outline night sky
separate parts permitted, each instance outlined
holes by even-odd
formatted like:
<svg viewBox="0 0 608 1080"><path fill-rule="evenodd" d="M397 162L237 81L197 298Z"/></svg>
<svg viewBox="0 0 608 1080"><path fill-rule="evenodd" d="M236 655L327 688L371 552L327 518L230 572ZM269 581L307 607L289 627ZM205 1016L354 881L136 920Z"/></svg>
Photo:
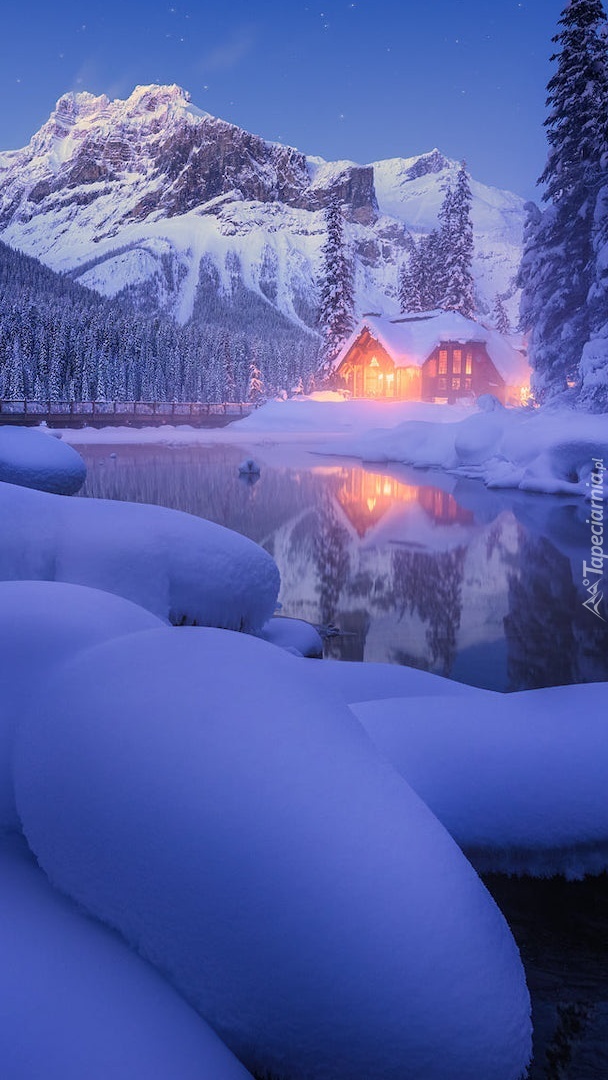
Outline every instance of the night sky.
<svg viewBox="0 0 608 1080"><path fill-rule="evenodd" d="M126 97L137 83L177 83L190 91L194 104L261 135L330 159L347 158L360 162L420 153L438 146L447 156L466 160L475 178L538 199L535 182L544 165L545 86L550 73L551 40L565 0L331 0L309 3L274 0L176 3L106 0L93 6L75 0L31 3L4 0L0 24L2 38L0 148L21 147L47 117L59 95L71 89Z"/></svg>

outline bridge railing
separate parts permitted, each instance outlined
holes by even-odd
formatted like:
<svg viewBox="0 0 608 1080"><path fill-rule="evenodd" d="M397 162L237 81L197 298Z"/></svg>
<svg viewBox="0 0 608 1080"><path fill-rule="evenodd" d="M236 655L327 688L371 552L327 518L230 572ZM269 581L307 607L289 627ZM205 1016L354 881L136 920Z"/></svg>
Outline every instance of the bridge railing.
<svg viewBox="0 0 608 1080"><path fill-rule="evenodd" d="M0 415L11 416L50 416L54 417L67 416L133 416L200 417L214 415L244 415L257 407L257 403L243 402L151 402L142 401L122 402L109 402L95 401L85 402L51 401L33 401L28 399L0 400Z"/></svg>

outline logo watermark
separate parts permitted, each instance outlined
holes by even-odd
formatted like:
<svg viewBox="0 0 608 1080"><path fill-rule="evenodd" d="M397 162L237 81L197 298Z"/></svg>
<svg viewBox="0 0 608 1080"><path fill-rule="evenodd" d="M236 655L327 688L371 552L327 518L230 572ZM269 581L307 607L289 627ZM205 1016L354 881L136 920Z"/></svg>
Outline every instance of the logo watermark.
<svg viewBox="0 0 608 1080"><path fill-rule="evenodd" d="M590 562L583 560L583 584L588 595L582 605L600 619L606 622L602 609L603 603L603 586L604 560L608 559L608 552L604 553L604 508L605 494L604 479L606 468L603 458L593 458L590 480L587 485L590 489L590 515L586 522L590 527Z"/></svg>

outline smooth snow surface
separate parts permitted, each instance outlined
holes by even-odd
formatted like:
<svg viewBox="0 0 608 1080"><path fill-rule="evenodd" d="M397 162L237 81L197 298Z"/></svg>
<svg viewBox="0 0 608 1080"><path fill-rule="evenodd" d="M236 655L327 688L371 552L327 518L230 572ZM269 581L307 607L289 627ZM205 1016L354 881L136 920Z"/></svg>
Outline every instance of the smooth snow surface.
<svg viewBox="0 0 608 1080"><path fill-rule="evenodd" d="M274 613L279 587L279 572L272 558L254 542L224 527L182 512L150 505L92 499L70 499L0 483L0 518L11 522L11 528L0 533L0 579L40 579L65 581L99 588L126 597L167 620L255 631Z"/></svg>
<svg viewBox="0 0 608 1080"><path fill-rule="evenodd" d="M16 802L29 843L53 883L112 926L168 977L248 1066L294 1080L512 1080L521 1076L530 1054L529 1001L519 955L504 919L455 843L414 792L379 755L348 708L309 688L306 672L312 665L253 637L203 628L169 628L135 635L91 649L57 670L19 730L15 758Z"/></svg>
<svg viewBox="0 0 608 1080"><path fill-rule="evenodd" d="M325 660L323 664L306 666L307 678L314 688L336 696L348 704L394 697L420 697L428 695L441 696L448 695L467 696L472 708L478 689L429 672L395 664L348 661Z"/></svg>
<svg viewBox="0 0 608 1080"><path fill-rule="evenodd" d="M78 910L75 905L51 888L21 837L0 837L0 953L3 959L0 968L0 1073L5 1080L246 1080L249 1075L204 1022L151 966L136 955L119 937Z"/></svg>
<svg viewBox="0 0 608 1080"><path fill-rule="evenodd" d="M608 684L599 683L541 689L505 695L475 689L473 698L448 696L371 701L351 706L376 744L444 824L478 870L549 876L560 873L571 879L608 870L608 744L605 736L608 711Z"/></svg>
<svg viewBox="0 0 608 1080"><path fill-rule="evenodd" d="M0 830L20 828L14 802L12 778L12 751L15 728L27 708L32 694L54 668L80 651L109 639L162 626L162 621L148 611L113 594L80 586L50 581L0 581Z"/></svg>
<svg viewBox="0 0 608 1080"><path fill-rule="evenodd" d="M86 466L79 454L70 446L42 430L12 426L0 426L0 481L60 494L70 495L79 490L86 477Z"/></svg>
<svg viewBox="0 0 608 1080"><path fill-rule="evenodd" d="M271 643L303 657L314 658L321 658L323 654L323 641L314 626L306 621L294 618L278 616L271 619L260 630L258 636Z"/></svg>

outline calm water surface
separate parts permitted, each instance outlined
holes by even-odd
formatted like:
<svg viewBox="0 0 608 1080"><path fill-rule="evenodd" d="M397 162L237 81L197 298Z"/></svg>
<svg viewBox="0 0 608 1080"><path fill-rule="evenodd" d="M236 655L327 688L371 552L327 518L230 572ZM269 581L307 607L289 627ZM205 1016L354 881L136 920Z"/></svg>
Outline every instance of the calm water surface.
<svg viewBox="0 0 608 1080"><path fill-rule="evenodd" d="M476 685L506 691L565 683L608 680L608 626L583 607L582 561L589 553L583 501L486 490L481 483L397 466L364 467L350 460L301 454L296 464L288 464L290 453L280 446L260 448L261 477L254 484L238 476L238 465L248 452L231 444L174 448L154 445L78 447L89 469L82 495L160 504L208 518L253 538L273 555L280 569L282 613L340 630L326 642L326 655L340 659L382 661L413 666Z"/></svg>

